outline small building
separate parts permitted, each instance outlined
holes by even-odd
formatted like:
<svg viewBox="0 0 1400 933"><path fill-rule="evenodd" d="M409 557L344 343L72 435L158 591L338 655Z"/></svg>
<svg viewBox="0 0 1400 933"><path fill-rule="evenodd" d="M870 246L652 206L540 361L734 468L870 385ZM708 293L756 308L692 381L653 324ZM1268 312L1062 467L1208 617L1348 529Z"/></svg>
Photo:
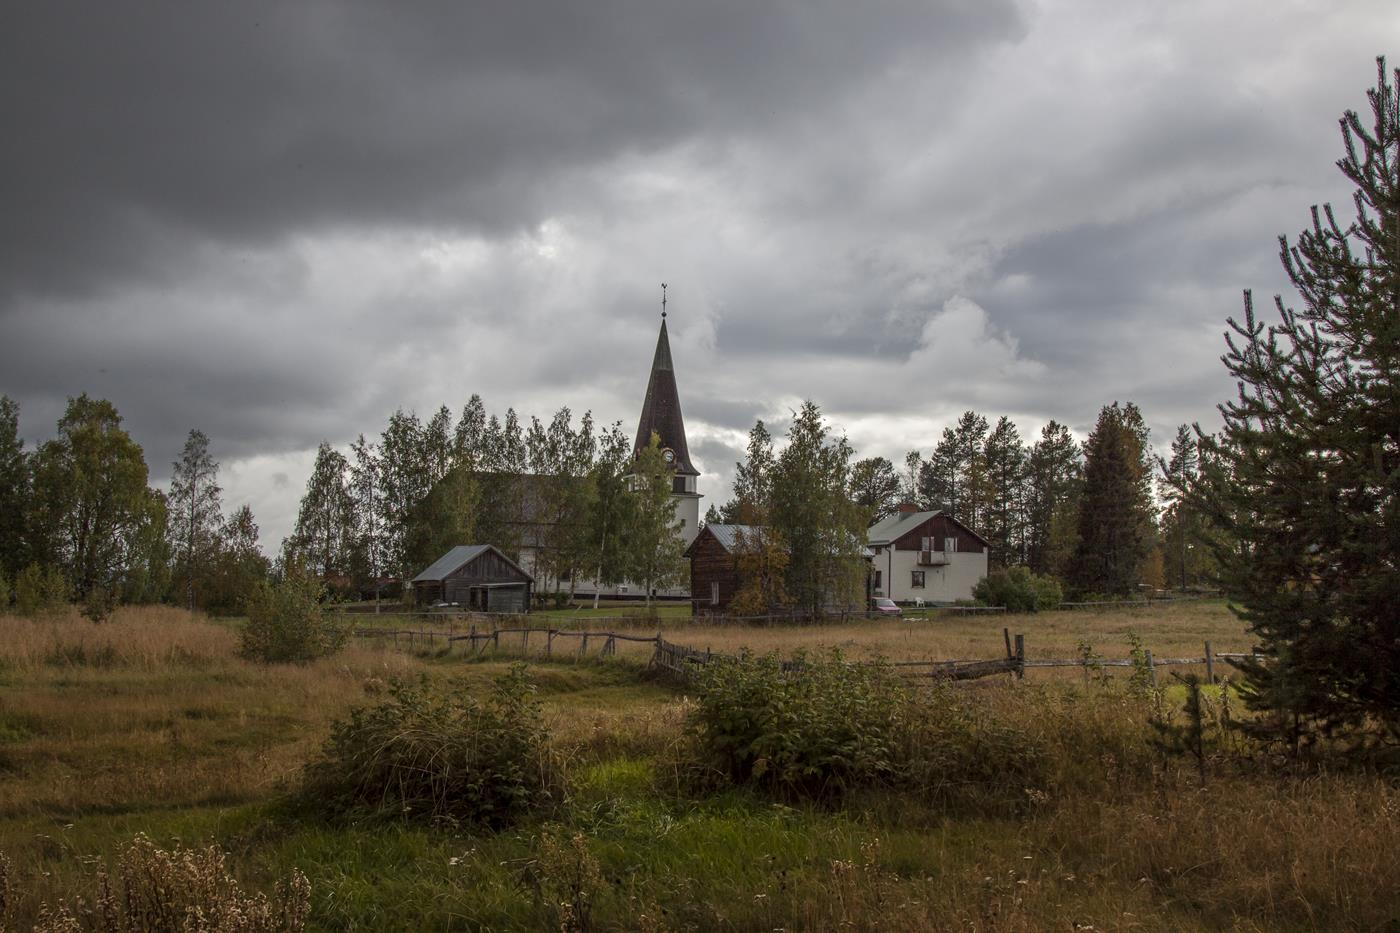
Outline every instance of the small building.
<svg viewBox="0 0 1400 933"><path fill-rule="evenodd" d="M868 529L867 543L873 553L871 587L874 595L891 598L897 602L951 603L960 599L971 599L973 588L987 575L989 546L985 539L944 511L919 511L907 505Z"/></svg>
<svg viewBox="0 0 1400 933"><path fill-rule="evenodd" d="M534 578L498 549L490 545L455 546L412 580L415 605L420 607L448 604L472 611L521 613L529 611Z"/></svg>
<svg viewBox="0 0 1400 933"><path fill-rule="evenodd" d="M755 541L762 531L759 526L711 523L704 526L685 552L690 564L690 587L693 615L724 612L744 585L738 565L738 549L741 535Z"/></svg>

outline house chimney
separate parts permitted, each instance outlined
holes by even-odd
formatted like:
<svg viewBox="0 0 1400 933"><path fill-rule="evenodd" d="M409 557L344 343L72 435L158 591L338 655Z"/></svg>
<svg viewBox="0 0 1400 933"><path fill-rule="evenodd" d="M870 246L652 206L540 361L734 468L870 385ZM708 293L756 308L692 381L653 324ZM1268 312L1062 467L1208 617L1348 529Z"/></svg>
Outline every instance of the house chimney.
<svg viewBox="0 0 1400 933"><path fill-rule="evenodd" d="M918 506L911 502L905 501L899 504L898 511L901 514L911 514L918 511Z"/></svg>

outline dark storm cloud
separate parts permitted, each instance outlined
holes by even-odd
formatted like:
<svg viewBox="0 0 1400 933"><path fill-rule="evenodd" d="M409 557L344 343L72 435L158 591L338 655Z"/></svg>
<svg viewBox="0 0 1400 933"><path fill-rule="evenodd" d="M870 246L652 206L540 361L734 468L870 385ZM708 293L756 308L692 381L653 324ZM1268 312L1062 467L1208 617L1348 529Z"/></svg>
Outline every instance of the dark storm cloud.
<svg viewBox="0 0 1400 933"><path fill-rule="evenodd" d="M1133 398L1157 428L1208 416L1226 386L1217 360L1224 317L1239 308L1239 289L1281 290L1273 236L1297 229L1309 203L1338 197L1335 119L1375 77L1369 56L1400 44L1400 25L1384 0L1349 0L1327 10L1255 0L1149 5L1090 0L816 3L368 4L312 0L294 4L12 4L0 25L0 390L20 400L26 436L46 437L66 398L84 390L116 401L160 478L193 426L210 434L233 500L252 501L271 547L288 528L317 443L377 434L394 409L459 408L476 391L492 411L547 415L563 405L633 429L654 344L659 280L672 282L671 338L694 453L705 462L707 501L722 502L747 429L761 416L780 437L792 407L814 398L866 456L928 447L962 409L1014 416L1029 435L1051 416L1084 429L1104 402Z"/></svg>
<svg viewBox="0 0 1400 933"><path fill-rule="evenodd" d="M0 113L7 138L0 159L7 208L0 219L0 294L95 288L112 275L179 275L159 260L177 236L263 239L326 225L437 226L487 230L530 226L568 197L568 171L618 152L671 145L698 134L714 140L780 124L909 55L940 56L1016 28L1015 11L1007 0L982 4L707 4L604 3L379 5L320 2L225 4L24 4L7 11L0 67Z"/></svg>

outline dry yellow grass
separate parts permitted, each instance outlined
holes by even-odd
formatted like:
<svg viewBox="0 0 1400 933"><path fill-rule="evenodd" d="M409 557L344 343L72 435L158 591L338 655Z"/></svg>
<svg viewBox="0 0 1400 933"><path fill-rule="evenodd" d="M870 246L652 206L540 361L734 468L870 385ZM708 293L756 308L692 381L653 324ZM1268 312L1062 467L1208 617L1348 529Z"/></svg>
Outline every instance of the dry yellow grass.
<svg viewBox="0 0 1400 933"><path fill-rule="evenodd" d="M837 647L853 659L883 658L891 661L958 660L990 659L1005 656L1004 628L1024 636L1028 658L1076 658L1082 641L1106 658L1127 658L1131 649L1129 635L1135 633L1158 658L1202 656L1207 639L1215 652L1246 652L1253 643L1243 625L1223 603L1211 601L1094 612L1074 611L1003 615L952 615L910 620L864 620L843 624L793 625L760 625L663 620L658 626L667 641L729 655L744 650L790 656L798 651ZM595 627L646 636L657 632L658 622L627 627L603 620ZM617 655L642 661L650 655L651 645L619 641ZM579 649L578 637L560 636L554 640L554 658L566 658ZM519 636L502 637L501 654L520 654ZM529 641L529 655L542 658L545 638L538 634ZM601 647L599 638L590 640L590 656ZM1037 671L1035 677L1052 676L1049 671ZM458 643L457 651L465 651L465 643Z"/></svg>

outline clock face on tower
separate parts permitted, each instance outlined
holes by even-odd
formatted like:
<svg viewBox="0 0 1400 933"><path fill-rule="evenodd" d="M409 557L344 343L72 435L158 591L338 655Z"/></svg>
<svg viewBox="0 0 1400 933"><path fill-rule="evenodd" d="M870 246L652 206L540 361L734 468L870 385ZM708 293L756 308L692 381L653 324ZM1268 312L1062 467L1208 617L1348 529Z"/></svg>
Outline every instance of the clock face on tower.
<svg viewBox="0 0 1400 933"><path fill-rule="evenodd" d="M666 463L670 464L674 463L676 455L673 449L669 448L662 449L662 456Z"/></svg>

